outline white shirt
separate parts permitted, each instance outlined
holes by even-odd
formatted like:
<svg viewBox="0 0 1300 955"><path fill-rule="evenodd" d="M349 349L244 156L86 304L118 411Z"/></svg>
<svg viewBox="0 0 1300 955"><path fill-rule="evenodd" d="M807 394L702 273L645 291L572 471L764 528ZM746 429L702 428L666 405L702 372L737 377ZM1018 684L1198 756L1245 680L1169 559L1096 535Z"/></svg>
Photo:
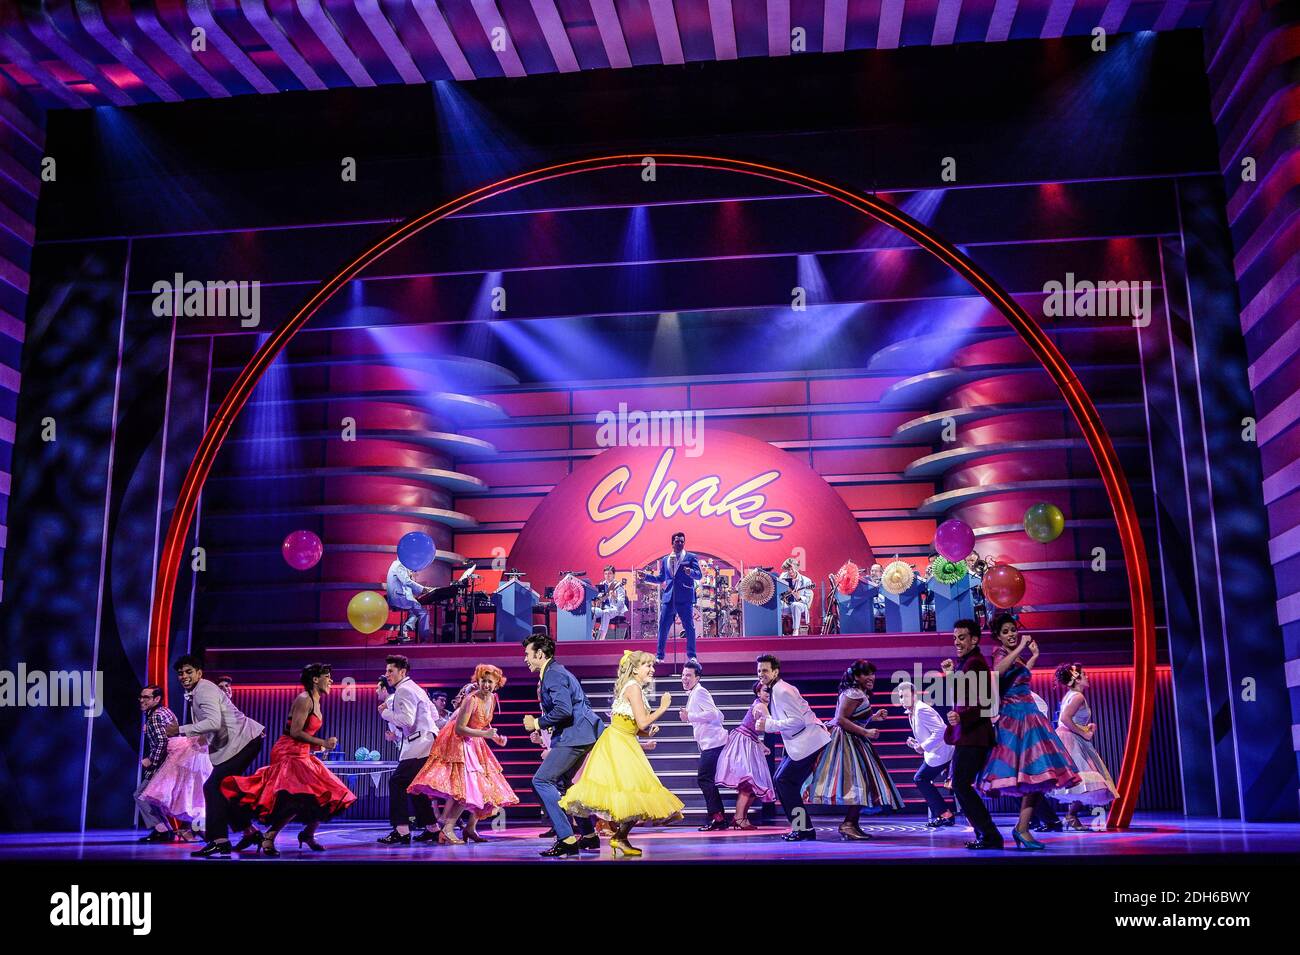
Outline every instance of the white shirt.
<svg viewBox="0 0 1300 955"><path fill-rule="evenodd" d="M830 742L831 733L818 718L796 688L783 680L778 680L770 689L769 715L765 725L765 732L781 734L785 752L793 759L801 759L813 755Z"/></svg>
<svg viewBox="0 0 1300 955"><path fill-rule="evenodd" d="M726 744L728 734L723 725L723 714L714 703L710 693L702 684L697 683L688 694L686 707L688 719L692 727L694 738L698 748L702 752L715 749Z"/></svg>
<svg viewBox="0 0 1300 955"><path fill-rule="evenodd" d="M921 747L925 764L932 767L942 766L951 761L955 748L944 741L944 733L947 725L930 705L916 698L909 717L913 737Z"/></svg>
<svg viewBox="0 0 1300 955"><path fill-rule="evenodd" d="M414 680L408 677L400 682L385 701L385 709L381 715L401 741L399 760L427 757L437 733L435 722L435 709L425 690Z"/></svg>
<svg viewBox="0 0 1300 955"><path fill-rule="evenodd" d="M794 578L784 575L779 578L793 591L797 591L793 599L807 608L811 606L814 597L812 580L801 573ZM783 602L784 607L790 606Z"/></svg>

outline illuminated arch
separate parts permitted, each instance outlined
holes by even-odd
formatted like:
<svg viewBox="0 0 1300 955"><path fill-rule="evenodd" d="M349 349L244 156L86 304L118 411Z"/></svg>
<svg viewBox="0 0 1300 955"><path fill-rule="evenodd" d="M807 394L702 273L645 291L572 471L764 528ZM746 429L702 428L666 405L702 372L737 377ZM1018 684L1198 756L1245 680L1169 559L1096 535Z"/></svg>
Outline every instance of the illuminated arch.
<svg viewBox="0 0 1300 955"><path fill-rule="evenodd" d="M499 180L462 195L400 225L324 281L294 315L268 338L238 375L207 428L181 486L162 549L151 612L147 672L149 682L165 686L174 590L186 537L196 512L197 502L218 451L261 376L299 330L344 285L385 254L434 223L495 196L549 180L622 167L641 167L650 159L658 166L692 168L744 174L771 180L829 197L901 232L962 276L1007 319L1056 383L1089 445L1107 492L1117 524L1127 570L1134 629L1134 687L1118 790L1108 821L1110 828L1126 828L1131 821L1145 766L1153 715L1156 650L1153 599L1148 561L1131 492L1115 450L1094 405L1065 358L1039 326L992 278L959 250L898 209L878 199L787 169L753 162L706 155L653 153L609 155L550 165Z"/></svg>

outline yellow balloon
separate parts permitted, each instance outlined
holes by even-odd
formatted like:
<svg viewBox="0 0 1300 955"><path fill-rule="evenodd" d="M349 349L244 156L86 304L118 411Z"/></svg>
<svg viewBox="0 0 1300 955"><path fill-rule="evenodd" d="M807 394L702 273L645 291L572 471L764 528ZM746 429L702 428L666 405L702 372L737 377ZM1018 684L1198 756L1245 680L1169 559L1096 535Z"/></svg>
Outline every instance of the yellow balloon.
<svg viewBox="0 0 1300 955"><path fill-rule="evenodd" d="M376 592L364 591L354 595L349 602L347 609L347 616L350 623L356 630L364 634L369 634L376 631L386 623L390 612L385 598Z"/></svg>
<svg viewBox="0 0 1300 955"><path fill-rule="evenodd" d="M1062 511L1055 505L1046 502L1033 505L1025 513L1023 524L1026 534L1036 541L1046 543L1054 540L1061 535L1065 526L1065 520Z"/></svg>

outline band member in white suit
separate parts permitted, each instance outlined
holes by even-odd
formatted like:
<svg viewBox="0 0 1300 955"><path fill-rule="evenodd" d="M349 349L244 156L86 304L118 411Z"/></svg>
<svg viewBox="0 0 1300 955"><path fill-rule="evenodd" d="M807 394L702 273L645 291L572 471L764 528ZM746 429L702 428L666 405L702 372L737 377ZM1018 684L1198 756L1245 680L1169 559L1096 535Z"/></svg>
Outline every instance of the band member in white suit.
<svg viewBox="0 0 1300 955"><path fill-rule="evenodd" d="M791 618L791 635L807 634L811 610L814 598L814 586L812 580L800 572L798 560L792 556L783 562L780 578L790 589L790 593L781 603L782 618Z"/></svg>
<svg viewBox="0 0 1300 955"><path fill-rule="evenodd" d="M687 703L678 711L681 721L690 725L700 754L697 772L697 783L705 798L707 818L700 831L715 831L730 828L726 820L722 798L715 779L718 761L728 738L723 715L714 702L710 692L701 684L702 670L698 662L687 662L683 668L681 680L683 689L687 694Z"/></svg>
<svg viewBox="0 0 1300 955"><path fill-rule="evenodd" d="M419 603L417 598L428 589L415 580L409 570L398 560L394 560L387 571L386 582L386 598L390 608L406 611L407 616L401 627L403 635L409 639L410 631L416 630L421 641L426 640L429 635L429 612L427 607Z"/></svg>
<svg viewBox="0 0 1300 955"><path fill-rule="evenodd" d="M816 830L806 823L807 817L801 794L804 784L812 772L821 751L830 741L831 734L796 688L781 678L779 659L771 654L762 654L757 659L757 677L770 690L769 715L755 720L755 728L760 733L780 733L785 756L773 777L773 786L792 829L781 837L786 841L812 840L816 838Z"/></svg>
<svg viewBox="0 0 1300 955"><path fill-rule="evenodd" d="M410 845L412 841L408 800L414 803L416 824L424 830L413 839L417 842L435 842L438 835L432 801L428 796L409 794L407 789L428 758L431 747L437 735L436 711L426 691L411 677L409 660L400 654L386 657L385 679L391 691L379 706L379 713L397 739L401 741L398 765L389 778L389 808L392 831L377 841L385 845Z"/></svg>
<svg viewBox="0 0 1300 955"><path fill-rule="evenodd" d="M611 565L604 567L604 578L597 588L596 606L593 611L595 619L599 621L599 630L595 638L601 640L606 638L610 621L615 617L626 616L628 609L625 584L615 578L615 568Z"/></svg>

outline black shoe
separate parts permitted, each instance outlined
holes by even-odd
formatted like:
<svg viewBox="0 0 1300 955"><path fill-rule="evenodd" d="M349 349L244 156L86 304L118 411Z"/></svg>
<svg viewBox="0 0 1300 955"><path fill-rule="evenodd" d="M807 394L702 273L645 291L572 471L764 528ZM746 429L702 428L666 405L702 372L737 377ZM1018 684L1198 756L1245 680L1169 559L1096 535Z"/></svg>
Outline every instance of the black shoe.
<svg viewBox="0 0 1300 955"><path fill-rule="evenodd" d="M411 845L412 838L409 833L405 834L399 833L394 829L387 835L378 839L377 842L384 845Z"/></svg>
<svg viewBox="0 0 1300 955"><path fill-rule="evenodd" d="M238 853L261 844L263 837L261 833L254 828L245 832L238 843L233 846L233 851Z"/></svg>
<svg viewBox="0 0 1300 955"><path fill-rule="evenodd" d="M175 837L174 833L170 831L159 831L155 829L151 829L149 833L138 840L141 844L160 843L169 843L174 841Z"/></svg>
<svg viewBox="0 0 1300 955"><path fill-rule="evenodd" d="M705 825L698 827L698 831L704 832L717 831L727 830L731 825L724 819L720 817L708 821Z"/></svg>
<svg viewBox="0 0 1300 955"><path fill-rule="evenodd" d="M438 838L438 832L425 829L417 835L411 835L409 840L413 843L436 843ZM380 842L385 841L381 838Z"/></svg>
<svg viewBox="0 0 1300 955"><path fill-rule="evenodd" d="M558 840L549 848L538 854L543 857L576 856L580 854L580 844L578 840L571 843L560 840Z"/></svg>
<svg viewBox="0 0 1300 955"><path fill-rule="evenodd" d="M552 826L545 831L539 834L539 838L545 838L552 839L556 838L556 832Z"/></svg>
<svg viewBox="0 0 1300 955"><path fill-rule="evenodd" d="M995 842L981 838L973 841L965 843L965 848L969 850L1000 850L1004 848L1004 843L1000 840Z"/></svg>
<svg viewBox="0 0 1300 955"><path fill-rule="evenodd" d="M1047 823L1041 822L1031 826L1031 830L1037 832L1064 832L1064 824L1059 820L1054 823Z"/></svg>
<svg viewBox="0 0 1300 955"><path fill-rule="evenodd" d="M230 856L232 852L232 845L227 841L222 842L212 842L207 844L202 848L191 853L191 857L200 858L207 858L220 855L223 856Z"/></svg>
<svg viewBox="0 0 1300 955"><path fill-rule="evenodd" d="M599 835L593 832L587 835L581 836L578 841L579 849L583 851L600 851L601 843Z"/></svg>
<svg viewBox="0 0 1300 955"><path fill-rule="evenodd" d="M925 827L934 829L954 826L955 820L953 816L946 817L937 817L928 821Z"/></svg>
<svg viewBox="0 0 1300 955"><path fill-rule="evenodd" d="M804 830L792 830L782 835L781 839L788 842L807 841L813 841L817 838L815 829L806 829Z"/></svg>

